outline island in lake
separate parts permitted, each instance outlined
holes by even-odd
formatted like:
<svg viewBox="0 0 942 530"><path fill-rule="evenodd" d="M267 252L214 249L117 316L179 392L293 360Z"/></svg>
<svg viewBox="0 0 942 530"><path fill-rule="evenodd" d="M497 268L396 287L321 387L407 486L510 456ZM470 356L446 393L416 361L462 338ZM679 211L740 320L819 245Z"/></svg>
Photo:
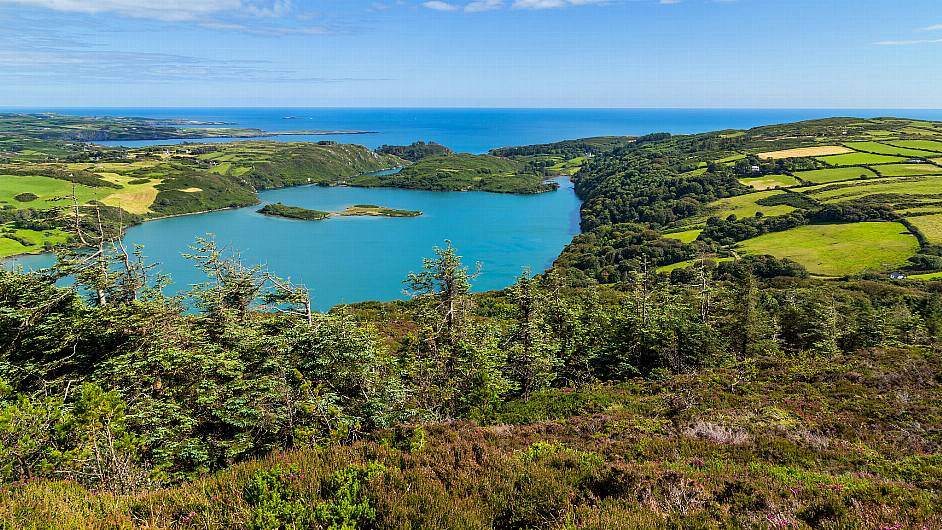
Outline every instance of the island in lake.
<svg viewBox="0 0 942 530"><path fill-rule="evenodd" d="M328 212L287 205L279 202L264 205L258 212L265 215L301 220L322 220L330 217L341 216L370 216L393 217L416 217L422 215L422 211L396 209L376 205L364 204L353 205L339 212Z"/></svg>

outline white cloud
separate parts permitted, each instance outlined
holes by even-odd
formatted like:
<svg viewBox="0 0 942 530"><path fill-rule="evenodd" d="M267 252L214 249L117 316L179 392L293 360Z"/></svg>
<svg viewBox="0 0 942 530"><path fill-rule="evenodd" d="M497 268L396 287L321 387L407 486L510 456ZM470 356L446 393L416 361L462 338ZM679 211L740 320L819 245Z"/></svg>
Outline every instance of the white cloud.
<svg viewBox="0 0 942 530"><path fill-rule="evenodd" d="M883 46L901 46L914 45L925 44L942 43L942 39L919 39L915 40L889 40L876 42L875 44Z"/></svg>
<svg viewBox="0 0 942 530"><path fill-rule="evenodd" d="M49 9L58 11L90 14L113 13L129 17L167 21L191 21L216 14L237 13L257 17L281 17L291 10L291 0L133 0L0 0L0 5L7 4Z"/></svg>
<svg viewBox="0 0 942 530"><path fill-rule="evenodd" d="M603 3L607 0L515 0L512 7L519 9L553 9L573 6L577 6Z"/></svg>
<svg viewBox="0 0 942 530"><path fill-rule="evenodd" d="M429 9L440 11L455 11L459 8L453 4L439 0L432 0L422 3L423 6Z"/></svg>
<svg viewBox="0 0 942 530"><path fill-rule="evenodd" d="M923 28L923 31L933 31L942 30L942 24L936 24Z"/></svg>
<svg viewBox="0 0 942 530"><path fill-rule="evenodd" d="M480 12L494 10L503 7L503 0L476 0L467 4L463 9L467 12Z"/></svg>

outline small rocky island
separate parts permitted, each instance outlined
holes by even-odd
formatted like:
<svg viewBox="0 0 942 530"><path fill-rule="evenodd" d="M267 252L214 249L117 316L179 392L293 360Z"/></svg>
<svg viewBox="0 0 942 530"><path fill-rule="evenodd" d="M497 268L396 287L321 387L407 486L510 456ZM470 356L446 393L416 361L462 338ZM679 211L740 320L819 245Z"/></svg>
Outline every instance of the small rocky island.
<svg viewBox="0 0 942 530"><path fill-rule="evenodd" d="M396 217L416 217L422 215L421 211L406 210L389 208L377 205L363 204L358 204L349 207L335 215L344 216L373 216Z"/></svg>
<svg viewBox="0 0 942 530"><path fill-rule="evenodd" d="M267 204L257 211L262 214L299 220L322 220L330 217L341 216L371 216L394 217L416 217L422 215L421 211L394 209L376 205L362 204L353 205L340 212L329 212L309 209L301 207L291 206L279 202L277 203Z"/></svg>

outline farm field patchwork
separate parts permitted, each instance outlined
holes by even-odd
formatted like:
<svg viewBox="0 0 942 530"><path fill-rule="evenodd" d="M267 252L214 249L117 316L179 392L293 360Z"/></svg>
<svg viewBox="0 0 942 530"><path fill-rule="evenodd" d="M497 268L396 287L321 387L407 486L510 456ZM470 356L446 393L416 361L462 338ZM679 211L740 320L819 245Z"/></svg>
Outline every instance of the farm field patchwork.
<svg viewBox="0 0 942 530"><path fill-rule="evenodd" d="M886 142L892 145L916 149L920 149L942 153L942 141L936 140L923 140L894 140ZM933 156L939 156L937 154Z"/></svg>
<svg viewBox="0 0 942 530"><path fill-rule="evenodd" d="M871 153L912 157L924 157L936 155L933 151L928 151L891 145L877 142L852 142L845 145L856 150Z"/></svg>
<svg viewBox="0 0 942 530"><path fill-rule="evenodd" d="M880 166L875 169L883 176L891 177L898 176L938 175L942 173L942 168L933 164L890 164Z"/></svg>
<svg viewBox="0 0 942 530"><path fill-rule="evenodd" d="M880 194L921 196L925 195L938 197L942 195L942 181L937 177L912 177L908 178L897 178L877 179L861 184L849 184L845 186L835 186L832 190L827 186L818 187L811 189L802 189L802 191L817 200L824 202L839 202L871 195Z"/></svg>
<svg viewBox="0 0 942 530"><path fill-rule="evenodd" d="M942 244L942 214L937 214L933 215L920 215L907 218L926 238L931 243L938 244Z"/></svg>
<svg viewBox="0 0 942 530"><path fill-rule="evenodd" d="M904 157L856 152L845 154L821 157L817 157L816 159L832 166L847 166L890 163L899 162L904 162L908 159Z"/></svg>
<svg viewBox="0 0 942 530"><path fill-rule="evenodd" d="M832 276L841 276L860 273L868 270L879 271L903 265L918 249L918 243L915 237L909 233L904 225L894 222L862 222L856 223L817 225L807 225L781 232L774 232L741 242L737 247L746 253L768 254L781 258L788 258L802 264L813 274Z"/></svg>
<svg viewBox="0 0 942 530"><path fill-rule="evenodd" d="M772 174L759 177L743 178L738 181L757 190L764 190L773 189L777 187L785 188L798 185L799 181L793 176L781 174Z"/></svg>
<svg viewBox="0 0 942 530"><path fill-rule="evenodd" d="M844 146L834 145L828 146L806 147L759 153L758 152L757 157L765 159L780 159L802 157L809 157L833 155L851 153L854 151Z"/></svg>
<svg viewBox="0 0 942 530"><path fill-rule="evenodd" d="M26 208L37 208L46 209L57 207L67 206L72 203L73 183L67 181L39 175L0 175L0 204L12 206L17 209ZM113 188L97 188L76 184L74 187L77 200L81 203L100 199L115 191ZM34 194L36 198L26 201L16 199L17 195L23 198L24 193Z"/></svg>
<svg viewBox="0 0 942 530"><path fill-rule="evenodd" d="M722 218L726 218L730 215L735 215L740 218L755 216L756 213L761 212L767 216L783 215L795 210L794 207L787 205L764 206L756 203L756 201L783 193L782 191L762 191L718 200L709 204L710 214L706 216L715 215Z"/></svg>
<svg viewBox="0 0 942 530"><path fill-rule="evenodd" d="M878 175L869 168L851 166L853 167L845 167L821 169L795 172L795 176L804 181L811 182L817 184L827 183L839 181L866 178L872 178Z"/></svg>

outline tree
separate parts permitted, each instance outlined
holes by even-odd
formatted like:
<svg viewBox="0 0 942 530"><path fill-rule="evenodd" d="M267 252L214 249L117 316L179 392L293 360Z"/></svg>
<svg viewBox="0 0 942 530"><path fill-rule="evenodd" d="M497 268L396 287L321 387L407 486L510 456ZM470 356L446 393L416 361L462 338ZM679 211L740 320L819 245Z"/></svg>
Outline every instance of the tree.
<svg viewBox="0 0 942 530"><path fill-rule="evenodd" d="M507 366L510 379L516 383L521 394L527 396L535 391L546 388L556 379L556 366L559 362L556 356L557 344L548 334L546 294L543 290L538 279L532 277L529 270L525 269L510 289L510 295L516 307L516 322L509 338Z"/></svg>
<svg viewBox="0 0 942 530"><path fill-rule="evenodd" d="M432 310L425 317L431 317L433 349L444 347L450 348L465 337L467 318L473 307L473 301L470 296L471 282L480 274L480 264L472 275L465 267L450 240L446 240L445 248L435 247L436 258L423 260L423 271L418 273L410 273L405 281L406 285L406 294L417 300L427 309Z"/></svg>
<svg viewBox="0 0 942 530"><path fill-rule="evenodd" d="M261 295L265 282L265 277L260 266L247 267L243 264L239 255L233 253L227 256L212 238L199 237L191 248L193 252L183 256L195 262L197 267L208 276L210 282L195 286L191 292L202 309L209 314L218 317L234 314L240 319L244 319L250 306Z"/></svg>

